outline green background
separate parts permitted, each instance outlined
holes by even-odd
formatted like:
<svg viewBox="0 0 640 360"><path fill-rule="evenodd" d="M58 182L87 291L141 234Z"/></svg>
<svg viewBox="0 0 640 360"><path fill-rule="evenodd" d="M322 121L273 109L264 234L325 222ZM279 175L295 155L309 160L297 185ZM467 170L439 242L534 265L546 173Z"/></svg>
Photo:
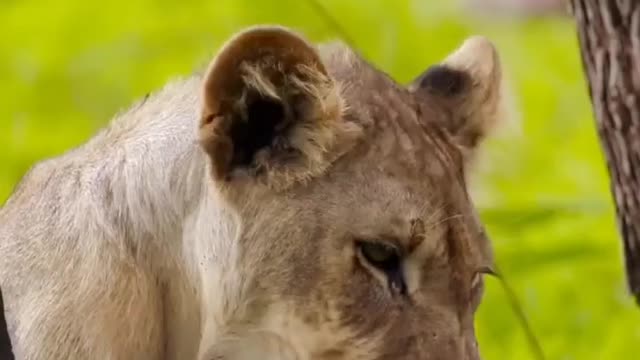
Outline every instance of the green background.
<svg viewBox="0 0 640 360"><path fill-rule="evenodd" d="M626 291L619 243L604 160L597 140L573 23L567 18L525 19L489 18L462 11L454 2L393 0L321 1L354 41L356 46L373 64L405 83L460 44L467 35L482 34L491 38L499 47L515 105L514 120L491 142L479 165L474 194L494 243L498 263L515 292L548 359L640 359L640 310L636 309ZM308 1L188 0L113 0L108 2L13 0L1 0L0 9L0 203L5 201L17 181L34 162L60 153L86 140L118 111L177 76L184 75L207 63L225 39L244 26L259 23L276 23L294 27L316 41L333 39L339 34ZM477 318L480 347L485 359L535 359L531 349L503 290L498 281L489 279L487 295Z"/></svg>

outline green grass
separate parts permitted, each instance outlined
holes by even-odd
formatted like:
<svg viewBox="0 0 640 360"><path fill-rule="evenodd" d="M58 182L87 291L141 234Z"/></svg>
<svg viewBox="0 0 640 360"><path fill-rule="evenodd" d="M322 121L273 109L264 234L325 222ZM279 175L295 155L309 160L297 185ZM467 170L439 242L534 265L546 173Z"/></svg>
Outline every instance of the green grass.
<svg viewBox="0 0 640 360"><path fill-rule="evenodd" d="M519 134L512 131L491 141L481 164L475 185L477 201L494 243L497 261L516 293L549 359L636 359L640 350L640 313L626 293L621 256L604 160L598 144L582 71L573 23L566 19L515 21L473 18L444 1L330 0L322 2L346 29L360 51L377 66L405 83L453 49L468 35L479 33L489 36L498 44L519 112ZM257 23L277 23L298 28L315 40L327 40L338 35L307 2L230 0L207 1L119 0L97 3L69 0L50 2L31 0L4 0L0 5L0 144L0 203L5 200L23 173L37 160L58 154L86 140L116 112L176 76L189 74L193 69L207 63L223 40L244 26ZM522 330L498 282L489 279L487 296L476 319L482 352L486 359L534 359Z"/></svg>

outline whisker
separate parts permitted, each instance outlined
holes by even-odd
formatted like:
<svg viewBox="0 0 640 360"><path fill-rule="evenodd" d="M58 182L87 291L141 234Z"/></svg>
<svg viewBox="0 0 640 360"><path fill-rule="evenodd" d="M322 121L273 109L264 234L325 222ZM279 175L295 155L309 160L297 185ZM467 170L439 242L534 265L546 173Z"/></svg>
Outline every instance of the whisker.
<svg viewBox="0 0 640 360"><path fill-rule="evenodd" d="M463 218L465 216L462 214L457 214L439 220L434 222L428 223L426 226L431 229L436 227L446 222L451 220Z"/></svg>

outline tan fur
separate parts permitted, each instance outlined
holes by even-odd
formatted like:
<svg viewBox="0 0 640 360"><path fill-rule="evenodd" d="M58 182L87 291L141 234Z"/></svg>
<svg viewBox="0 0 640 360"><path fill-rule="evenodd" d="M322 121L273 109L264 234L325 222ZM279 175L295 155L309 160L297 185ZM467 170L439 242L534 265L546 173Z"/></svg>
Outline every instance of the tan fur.
<svg viewBox="0 0 640 360"><path fill-rule="evenodd" d="M463 65L474 85L456 96L470 101L449 100L416 86L406 90L340 43L316 48L298 35L280 27L256 27L234 36L220 51L205 74L173 83L116 118L111 125L84 145L61 156L39 163L30 170L0 212L0 280L12 342L18 359L32 360L127 359L293 359L326 360L349 359L478 359L473 330L473 314L482 294L477 271L491 265L491 250L465 188L466 159L480 139L495 121L500 74L496 51L485 39L468 45L445 61L454 66ZM356 241L388 241L404 251L402 270L407 289L406 296L392 293L385 276L363 258ZM274 126L272 138L260 139L250 126ZM459 127L447 127L447 121L470 120ZM279 122L261 124L270 116ZM254 150L255 141L268 141Z"/></svg>

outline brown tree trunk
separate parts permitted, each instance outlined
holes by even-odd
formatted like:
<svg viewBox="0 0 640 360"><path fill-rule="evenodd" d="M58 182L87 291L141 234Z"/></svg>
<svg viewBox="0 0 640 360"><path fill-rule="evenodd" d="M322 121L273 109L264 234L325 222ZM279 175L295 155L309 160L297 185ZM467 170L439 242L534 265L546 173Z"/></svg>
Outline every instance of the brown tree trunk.
<svg viewBox="0 0 640 360"><path fill-rule="evenodd" d="M636 298L640 301L640 0L571 0L571 10L576 20L584 67L589 83L589 89L601 144L607 159L612 191L615 201L619 228L623 242L626 269L629 288Z"/></svg>

